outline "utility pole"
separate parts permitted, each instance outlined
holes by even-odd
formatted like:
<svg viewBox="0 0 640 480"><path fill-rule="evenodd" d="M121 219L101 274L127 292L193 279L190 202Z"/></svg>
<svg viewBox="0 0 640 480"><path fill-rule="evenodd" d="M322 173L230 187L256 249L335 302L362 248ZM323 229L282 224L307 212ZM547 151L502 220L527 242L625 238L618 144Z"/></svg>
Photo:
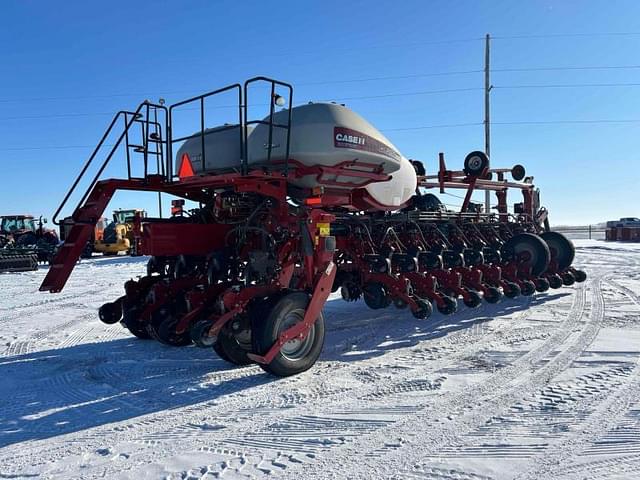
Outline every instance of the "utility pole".
<svg viewBox="0 0 640 480"><path fill-rule="evenodd" d="M485 52L485 69L484 67L485 81L484 93L485 113L484 124L485 130L485 153L490 159L490 92L491 88L490 81L490 35L486 33ZM491 193L488 189L485 193L485 212L490 214L490 206L491 202L490 193Z"/></svg>

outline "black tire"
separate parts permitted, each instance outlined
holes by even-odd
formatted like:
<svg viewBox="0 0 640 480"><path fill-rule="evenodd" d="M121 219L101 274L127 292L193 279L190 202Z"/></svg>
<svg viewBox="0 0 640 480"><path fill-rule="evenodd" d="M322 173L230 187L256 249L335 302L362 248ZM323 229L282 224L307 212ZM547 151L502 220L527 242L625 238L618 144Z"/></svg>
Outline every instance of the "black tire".
<svg viewBox="0 0 640 480"><path fill-rule="evenodd" d="M544 292L548 291L550 287L550 285L549 281L545 278L539 278L535 280L536 291L541 293Z"/></svg>
<svg viewBox="0 0 640 480"><path fill-rule="evenodd" d="M190 327L189 332L192 342L199 348L213 348L223 359L228 361L228 358L224 357L224 353L220 353L217 348L215 342L210 341L206 341L209 337L204 337L205 333L209 331L213 324L213 321L209 320L202 320L197 322ZM203 338L206 340L203 342Z"/></svg>
<svg viewBox="0 0 640 480"><path fill-rule="evenodd" d="M123 302L123 315L121 323L136 337L143 340L149 340L151 337L148 332L145 324L141 322L139 317L142 312L141 308L137 306L128 306Z"/></svg>
<svg viewBox="0 0 640 480"><path fill-rule="evenodd" d="M574 284L576 280L575 279L574 275L570 272L566 272L561 275L562 277L563 284L566 286L570 286Z"/></svg>
<svg viewBox="0 0 640 480"><path fill-rule="evenodd" d="M555 289L561 288L563 285L562 277L557 274L553 274L555 275L550 275L548 278L548 283L549 281L550 288Z"/></svg>
<svg viewBox="0 0 640 480"><path fill-rule="evenodd" d="M463 302L467 307L471 308L475 308L479 306L481 304L482 298L477 291L473 290L469 290L467 298L463 297Z"/></svg>
<svg viewBox="0 0 640 480"><path fill-rule="evenodd" d="M181 333L175 332L180 318L170 317L161 322L157 329L157 339L162 343L171 346L181 347L190 345L192 341L188 330Z"/></svg>
<svg viewBox="0 0 640 480"><path fill-rule="evenodd" d="M252 340L254 352L264 356L277 340L280 334L303 319L307 307L309 303L309 297L306 293L296 292L286 294L276 302L266 315L252 314ZM314 365L322 350L325 330L323 316L321 312L304 339L287 342L273 360L268 364L260 364L262 369L272 374L283 377L297 374L306 371Z"/></svg>
<svg viewBox="0 0 640 480"><path fill-rule="evenodd" d="M507 240L502 247L502 254L504 259L518 262L520 264L525 264L530 266L532 275L538 276L545 272L550 262L550 252L546 242L538 236L530 233L520 233ZM529 257L525 260L521 260L524 256Z"/></svg>
<svg viewBox="0 0 640 480"><path fill-rule="evenodd" d="M376 310L385 308L390 305L391 301L383 284L376 282L371 282L364 285L363 290L363 295L365 303L369 308Z"/></svg>
<svg viewBox="0 0 640 480"><path fill-rule="evenodd" d="M552 259L555 259L558 265L558 270L565 270L571 265L575 257L575 248L572 242L564 235L558 232L543 232L540 236L548 245Z"/></svg>
<svg viewBox="0 0 640 480"><path fill-rule="evenodd" d="M494 287L488 287L483 297L486 302L490 304L494 304L499 302L502 298L502 294L498 288Z"/></svg>
<svg viewBox="0 0 640 480"><path fill-rule="evenodd" d="M581 270L575 270L574 274L575 280L576 282L581 283L587 280L587 273Z"/></svg>
<svg viewBox="0 0 640 480"><path fill-rule="evenodd" d="M433 307L430 303L426 301L421 299L417 299L416 302L417 306L417 310L412 310L412 314L416 319L423 320L428 318L432 315L433 311Z"/></svg>
<svg viewBox="0 0 640 480"><path fill-rule="evenodd" d="M443 296L443 305L437 304L437 308L439 312L444 315L451 315L457 311L457 302L455 298L447 296Z"/></svg>
<svg viewBox="0 0 640 480"><path fill-rule="evenodd" d="M521 292L523 296L531 296L535 293L536 289L536 287L535 283L531 281L526 280L522 282Z"/></svg>
<svg viewBox="0 0 640 480"><path fill-rule="evenodd" d="M474 249L465 249L463 252L463 256L465 265L470 266L476 266L480 265L484 263L484 256L482 252Z"/></svg>
<svg viewBox="0 0 640 480"><path fill-rule="evenodd" d="M506 297L512 299L517 297L521 295L522 293L520 288L518 284L511 282L510 282L503 288L503 292Z"/></svg>
<svg viewBox="0 0 640 480"><path fill-rule="evenodd" d="M190 333L188 330L179 334L176 332L176 328L182 315L186 312L182 300L184 299L177 298L172 302L162 306L152 314L151 321L145 325L149 336L166 345L178 347L186 346L192 343Z"/></svg>
<svg viewBox="0 0 640 480"><path fill-rule="evenodd" d="M421 161L415 160L410 160L411 163L414 168L416 175L421 176L427 175L426 174L426 170L423 163Z"/></svg>
<svg viewBox="0 0 640 480"><path fill-rule="evenodd" d="M489 163L489 158L484 152L480 151L473 151L466 156L464 162L464 171L467 175L474 176L478 176L488 167Z"/></svg>
<svg viewBox="0 0 640 480"><path fill-rule="evenodd" d="M511 175L514 180L518 181L523 180L526 174L525 168L521 165L517 164L512 167L511 171Z"/></svg>
<svg viewBox="0 0 640 480"><path fill-rule="evenodd" d="M217 340L213 346L213 348L220 357L231 364L239 366L245 366L254 363L247 355L252 350L251 333L250 327L242 330L242 331L235 333L231 327L224 327L218 336Z"/></svg>
<svg viewBox="0 0 640 480"><path fill-rule="evenodd" d="M98 313L99 319L104 323L109 325L114 324L120 321L122 317L122 304L119 300L115 302L109 302L104 304L99 308Z"/></svg>

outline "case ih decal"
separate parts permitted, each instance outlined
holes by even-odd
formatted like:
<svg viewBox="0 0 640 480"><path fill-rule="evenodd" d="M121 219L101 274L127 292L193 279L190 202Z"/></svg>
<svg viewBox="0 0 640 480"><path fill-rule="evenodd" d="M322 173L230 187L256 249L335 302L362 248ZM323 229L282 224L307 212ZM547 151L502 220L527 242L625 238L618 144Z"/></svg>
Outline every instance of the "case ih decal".
<svg viewBox="0 0 640 480"><path fill-rule="evenodd" d="M361 132L343 127L334 127L334 146L337 148L347 148L360 150L380 154L396 160L400 160L400 155L395 151L376 139Z"/></svg>

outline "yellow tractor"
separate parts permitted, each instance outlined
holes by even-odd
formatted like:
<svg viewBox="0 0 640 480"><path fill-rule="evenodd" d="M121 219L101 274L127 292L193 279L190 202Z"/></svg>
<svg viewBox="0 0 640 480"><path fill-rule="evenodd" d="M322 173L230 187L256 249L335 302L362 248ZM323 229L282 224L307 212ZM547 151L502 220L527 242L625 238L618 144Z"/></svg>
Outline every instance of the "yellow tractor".
<svg viewBox="0 0 640 480"><path fill-rule="evenodd" d="M135 240L133 235L134 229L134 220L137 214L141 219L147 216L146 210L138 209L120 209L113 212L113 221L104 230L102 239L96 239L94 246L94 251L103 253L103 255L116 255L122 252L131 253L135 244Z"/></svg>

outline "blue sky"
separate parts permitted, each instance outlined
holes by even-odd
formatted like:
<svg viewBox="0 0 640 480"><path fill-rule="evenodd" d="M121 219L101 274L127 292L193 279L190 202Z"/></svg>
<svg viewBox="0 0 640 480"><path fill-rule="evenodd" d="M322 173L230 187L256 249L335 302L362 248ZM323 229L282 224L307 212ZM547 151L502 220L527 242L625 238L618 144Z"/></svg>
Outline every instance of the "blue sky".
<svg viewBox="0 0 640 480"><path fill-rule="evenodd" d="M483 147L483 39L486 32L497 38L492 41L492 165L524 164L542 191L542 198L555 224L585 224L626 216L640 216L637 187L640 176L640 3L636 1L354 1L350 2L166 1L53 2L4 0L0 8L0 165L0 212L51 215L113 115L119 109L134 109L141 100L163 97L168 103L256 75L272 76L295 84L294 104L314 100L337 100L360 113L388 136L406 157L422 159L430 172L435 170L438 152L443 151L451 167L461 163L466 153ZM153 197L119 194L108 208L143 206L155 214ZM625 123L522 123L629 119ZM540 67L580 67L576 69L507 71ZM551 87L551 85L608 84L600 87ZM628 68L585 69L581 67L632 67ZM444 198L451 205L459 202L456 197Z"/></svg>

